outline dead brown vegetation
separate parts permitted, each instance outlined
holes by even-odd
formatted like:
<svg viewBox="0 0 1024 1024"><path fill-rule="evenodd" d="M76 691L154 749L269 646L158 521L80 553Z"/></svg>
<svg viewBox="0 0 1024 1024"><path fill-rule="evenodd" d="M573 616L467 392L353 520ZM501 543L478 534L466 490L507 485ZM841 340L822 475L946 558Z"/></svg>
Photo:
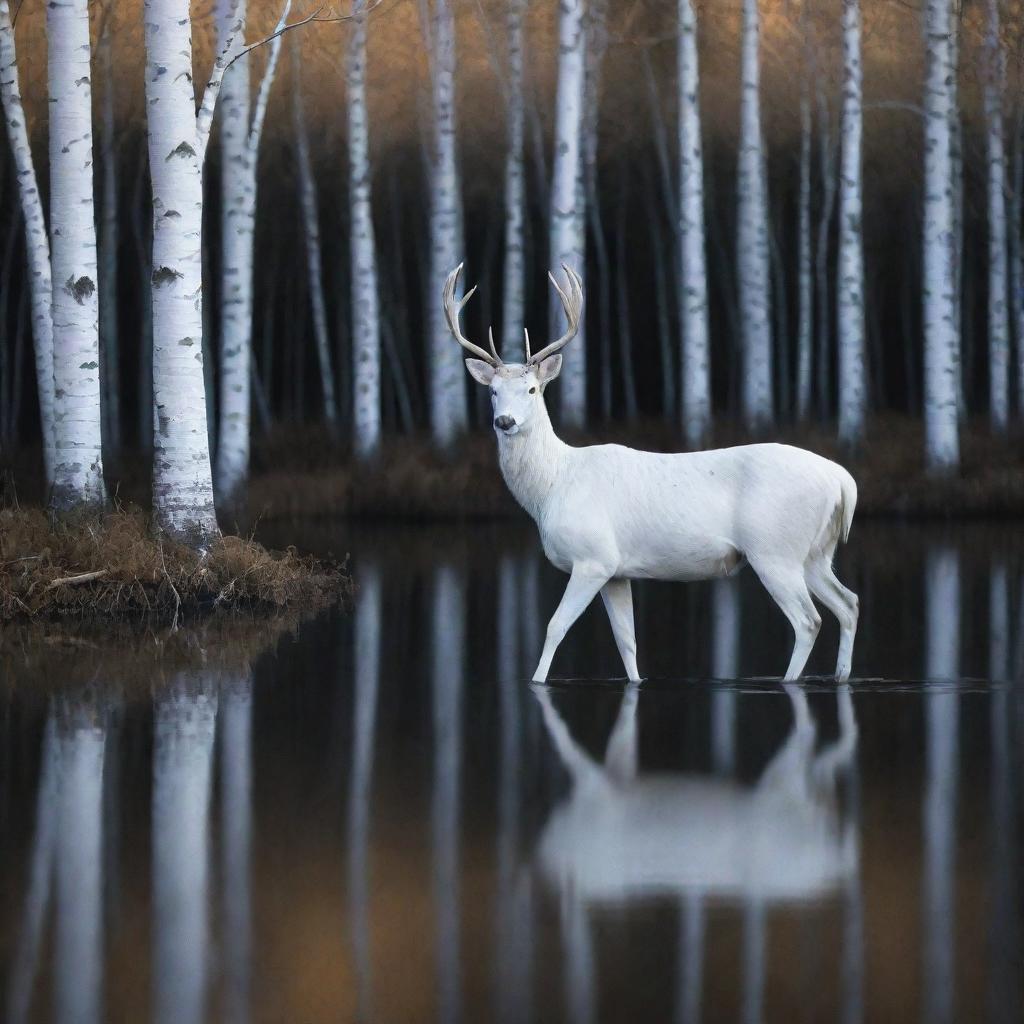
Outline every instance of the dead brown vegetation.
<svg viewBox="0 0 1024 1024"><path fill-rule="evenodd" d="M343 565L300 555L293 549L273 553L253 540L235 536L224 536L202 555L152 532L147 518L135 508L118 508L102 517L53 523L40 508L0 510L0 620L65 616L82 617L96 616L145 617L177 625L183 618L214 609L243 609L259 612L275 612L285 609L316 609L341 599L352 585Z"/></svg>
<svg viewBox="0 0 1024 1024"><path fill-rule="evenodd" d="M250 515L269 520L340 516L452 519L514 515L517 508L506 490L498 468L494 441L487 429L466 438L450 454L441 454L427 442L396 440L386 444L375 461L361 465L313 429L278 431L259 445L259 468L249 488ZM831 427L783 427L760 439L796 444L841 462L852 472L859 486L858 516L894 516L940 518L1024 516L1024 444L1020 437L994 438L983 423L967 426L962 435L962 467L952 476L934 476L924 467L922 425L910 417L891 415L875 417L864 445L857 452L843 452ZM651 421L611 426L571 440L575 443L616 442L650 450L680 451L685 449L672 425ZM753 440L736 425L721 421L715 428L714 446L728 446Z"/></svg>

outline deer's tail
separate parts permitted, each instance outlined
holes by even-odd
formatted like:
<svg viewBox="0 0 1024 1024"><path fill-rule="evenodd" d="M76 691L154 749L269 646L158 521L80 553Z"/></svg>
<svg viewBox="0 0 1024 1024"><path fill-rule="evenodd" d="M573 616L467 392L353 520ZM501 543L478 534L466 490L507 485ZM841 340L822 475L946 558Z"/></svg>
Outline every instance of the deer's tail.
<svg viewBox="0 0 1024 1024"><path fill-rule="evenodd" d="M857 501L857 485L850 473L843 468L839 466L839 479L841 495L837 511L840 522L839 536L843 543L847 542L852 525Z"/></svg>

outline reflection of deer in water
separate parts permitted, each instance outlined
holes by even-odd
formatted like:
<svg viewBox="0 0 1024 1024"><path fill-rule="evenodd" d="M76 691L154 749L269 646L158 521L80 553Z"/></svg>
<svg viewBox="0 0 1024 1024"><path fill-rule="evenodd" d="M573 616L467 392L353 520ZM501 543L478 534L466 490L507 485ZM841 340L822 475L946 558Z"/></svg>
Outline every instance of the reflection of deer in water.
<svg viewBox="0 0 1024 1024"><path fill-rule="evenodd" d="M816 727L802 690L787 686L795 721L786 741L752 788L719 778L690 774L641 774L637 762L637 685L627 687L602 763L596 761L575 742L544 688L536 691L548 735L572 779L572 794L554 810L541 836L537 856L543 874L584 903L696 891L711 897L762 902L814 900L838 890L857 870L857 846L853 822L841 823L835 799L836 773L851 763L857 746L857 730L849 688L841 687L838 694L839 739L815 754Z"/></svg>

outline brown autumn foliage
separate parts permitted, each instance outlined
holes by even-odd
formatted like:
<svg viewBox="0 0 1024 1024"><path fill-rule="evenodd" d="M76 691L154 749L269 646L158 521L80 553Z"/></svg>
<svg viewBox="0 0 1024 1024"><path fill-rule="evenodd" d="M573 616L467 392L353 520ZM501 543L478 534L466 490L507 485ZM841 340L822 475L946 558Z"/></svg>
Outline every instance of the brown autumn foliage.
<svg viewBox="0 0 1024 1024"><path fill-rule="evenodd" d="M93 618L110 615L178 624L180 620L200 611L238 609L270 613L288 609L318 609L342 599L352 586L344 565L299 555L294 549L273 553L253 540L235 536L222 536L204 556L154 533L145 515L135 508L118 508L97 519L53 523L40 508L0 509L0 620L58 617Z"/></svg>

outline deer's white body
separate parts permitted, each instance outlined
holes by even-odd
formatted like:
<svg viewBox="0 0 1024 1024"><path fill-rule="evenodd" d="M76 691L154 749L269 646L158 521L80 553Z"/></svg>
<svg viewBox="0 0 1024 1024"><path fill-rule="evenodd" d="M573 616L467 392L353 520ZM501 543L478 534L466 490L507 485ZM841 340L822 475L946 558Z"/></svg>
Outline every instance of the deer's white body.
<svg viewBox="0 0 1024 1024"><path fill-rule="evenodd" d="M534 681L545 681L554 654L566 631L598 593L602 595L629 679L638 679L630 581L639 578L688 581L724 577L748 562L792 624L796 640L785 679L800 677L821 624L812 594L835 614L841 626L836 678L843 681L849 677L858 612L857 597L837 580L831 568L835 548L849 533L857 498L856 482L842 466L804 450L780 444L757 444L695 453L663 454L638 451L617 445L570 447L555 435L544 401L543 390L560 373L561 356L555 353L573 336L583 300L579 279L568 270L569 294L560 291L569 322L568 334L522 364L506 364L464 339L458 326L459 303L454 302L455 271L445 287L445 305L453 335L478 358L466 360L469 373L491 391L501 470L512 494L537 523L547 558L571 577L567 589L551 621Z"/></svg>

